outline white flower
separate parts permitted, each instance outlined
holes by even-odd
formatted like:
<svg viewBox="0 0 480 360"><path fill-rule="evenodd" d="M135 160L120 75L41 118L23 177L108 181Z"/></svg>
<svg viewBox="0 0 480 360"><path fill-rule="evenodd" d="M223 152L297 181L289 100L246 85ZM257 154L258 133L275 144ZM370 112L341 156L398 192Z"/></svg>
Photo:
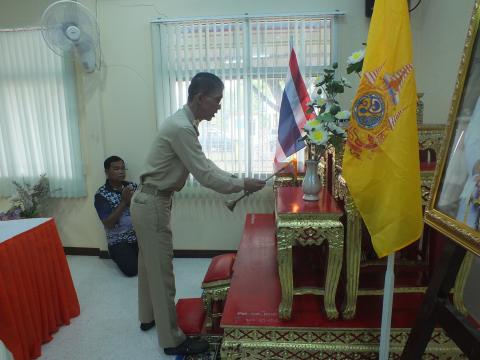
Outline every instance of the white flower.
<svg viewBox="0 0 480 360"><path fill-rule="evenodd" d="M316 129L308 134L308 136L312 144L319 145L323 145L327 143L329 139L329 136L327 131L321 127L317 129Z"/></svg>
<svg viewBox="0 0 480 360"><path fill-rule="evenodd" d="M304 131L308 132L307 133L311 132L317 128L318 128L321 126L321 122L319 120L315 119L307 121L304 127Z"/></svg>
<svg viewBox="0 0 480 360"><path fill-rule="evenodd" d="M346 110L342 110L344 111L339 111L339 112L335 114L335 118L339 119L340 120L348 120L350 118L351 114L351 112Z"/></svg>
<svg viewBox="0 0 480 360"><path fill-rule="evenodd" d="M363 60L365 55L365 51L362 49L352 53L352 54L349 58L348 56L347 63L348 65L353 64L355 64Z"/></svg>

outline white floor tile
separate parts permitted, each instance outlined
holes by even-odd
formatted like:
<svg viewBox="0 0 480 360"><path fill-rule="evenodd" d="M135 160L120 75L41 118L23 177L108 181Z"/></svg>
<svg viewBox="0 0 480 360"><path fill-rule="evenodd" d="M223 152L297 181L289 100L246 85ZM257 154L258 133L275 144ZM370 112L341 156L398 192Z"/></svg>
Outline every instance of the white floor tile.
<svg viewBox="0 0 480 360"><path fill-rule="evenodd" d="M61 327L54 337L52 341L42 346L42 353L41 360L95 360L174 359L174 356L166 356L158 345L155 329L145 332L140 331L138 319L137 300L137 277L129 278L122 275L111 260L102 260L97 257L83 256L67 256L68 261L81 307L81 312L79 316L73 319L70 325ZM177 298L201 297L201 283L208 267L210 259L174 259L174 270L176 278Z"/></svg>

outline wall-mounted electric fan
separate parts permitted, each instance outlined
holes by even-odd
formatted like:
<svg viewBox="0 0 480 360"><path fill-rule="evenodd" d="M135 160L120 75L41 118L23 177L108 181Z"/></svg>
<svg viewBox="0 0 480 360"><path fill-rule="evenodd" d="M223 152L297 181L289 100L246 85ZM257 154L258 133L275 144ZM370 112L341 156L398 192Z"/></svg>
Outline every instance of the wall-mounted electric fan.
<svg viewBox="0 0 480 360"><path fill-rule="evenodd" d="M100 51L99 42L99 29L94 15L84 6L77 2L69 0L62 0L53 3L47 7L42 16L41 22L42 28L42 34L49 47L57 54L61 56L74 56L79 60L86 72L92 72L99 68L98 56Z"/></svg>

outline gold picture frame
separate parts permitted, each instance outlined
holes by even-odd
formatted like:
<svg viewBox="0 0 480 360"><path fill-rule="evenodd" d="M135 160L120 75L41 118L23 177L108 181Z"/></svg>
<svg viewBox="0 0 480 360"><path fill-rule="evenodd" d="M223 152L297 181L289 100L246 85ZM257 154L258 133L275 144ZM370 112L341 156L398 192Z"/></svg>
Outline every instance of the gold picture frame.
<svg viewBox="0 0 480 360"><path fill-rule="evenodd" d="M480 233L478 224L480 212L480 36L478 31L480 18L480 0L476 0L470 21L453 97L451 104L446 132L445 142L438 160L432 191L432 195L425 214L425 222L476 255L480 255Z"/></svg>

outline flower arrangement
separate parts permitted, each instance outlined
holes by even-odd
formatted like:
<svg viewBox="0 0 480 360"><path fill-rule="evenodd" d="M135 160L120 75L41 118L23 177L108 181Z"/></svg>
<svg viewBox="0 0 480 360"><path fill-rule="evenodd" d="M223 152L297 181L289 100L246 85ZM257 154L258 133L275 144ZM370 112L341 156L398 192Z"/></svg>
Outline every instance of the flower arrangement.
<svg viewBox="0 0 480 360"><path fill-rule="evenodd" d="M309 103L308 113L315 113L315 118L307 122L304 128L305 134L302 138L307 144L307 157L311 160L320 160L326 149L330 146L338 148L342 145L346 137L345 130L351 115L349 110L342 110L339 102L337 98L338 95L344 93L345 88L351 88L351 84L346 78L342 77L338 78L336 73L338 68L338 63L333 63L331 68L326 68L321 76L317 78L315 86L317 99ZM363 65L364 51L360 50L353 53L347 60L347 74L354 72L359 75Z"/></svg>
<svg viewBox="0 0 480 360"><path fill-rule="evenodd" d="M22 218L29 218L37 216L44 208L46 199L51 195L49 184L49 181L45 174L42 174L37 182L32 186L28 183L23 182L23 185L13 180L12 182L15 186L16 190L16 194L10 199L11 205L10 209L5 212L0 212L0 220L10 220ZM60 190L61 189L56 189L52 192Z"/></svg>
<svg viewBox="0 0 480 360"><path fill-rule="evenodd" d="M347 74L352 74L350 73L355 72L359 77L362 70L364 57L366 52L362 49L361 49L354 52L348 57L347 62Z"/></svg>

